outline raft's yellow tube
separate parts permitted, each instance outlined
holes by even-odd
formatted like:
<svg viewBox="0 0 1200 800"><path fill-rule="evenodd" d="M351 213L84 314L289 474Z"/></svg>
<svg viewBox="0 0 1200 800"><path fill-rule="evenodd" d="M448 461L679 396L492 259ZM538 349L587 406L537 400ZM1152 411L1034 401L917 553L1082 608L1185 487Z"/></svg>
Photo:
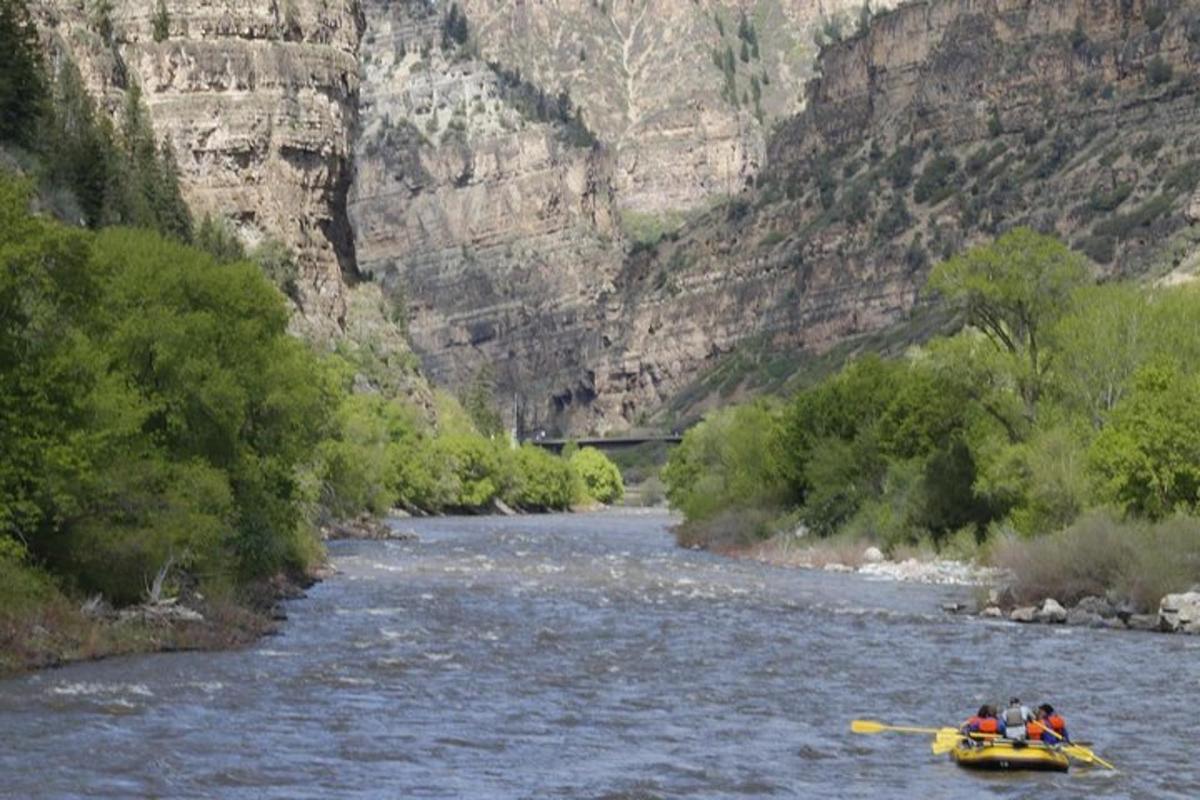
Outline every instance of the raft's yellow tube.
<svg viewBox="0 0 1200 800"><path fill-rule="evenodd" d="M1069 759L1060 749L1052 745L1001 740L977 743L965 739L949 752L952 759L959 765L967 768L1001 770L1023 770L1068 771Z"/></svg>

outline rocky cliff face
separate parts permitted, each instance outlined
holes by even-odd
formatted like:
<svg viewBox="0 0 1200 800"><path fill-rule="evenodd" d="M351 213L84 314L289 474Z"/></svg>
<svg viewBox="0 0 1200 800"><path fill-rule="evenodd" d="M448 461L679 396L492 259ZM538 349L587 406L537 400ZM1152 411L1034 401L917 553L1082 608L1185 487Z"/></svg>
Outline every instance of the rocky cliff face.
<svg viewBox="0 0 1200 800"><path fill-rule="evenodd" d="M752 184L764 158L766 126L800 106L802 80L811 73L812 29L823 17L821 7L810 3L680 3L672 2L602 3L575 0L546 4L471 1L454 4L469 34L457 40L450 29L448 3L366 1L361 122L356 152L357 174L350 205L360 263L408 313L413 340L436 381L461 386L482 368L490 369L529 425L549 424L582 429L627 426L640 411L636 399L597 406L596 391L619 391L608 375L593 371L625 331L627 293L617 283L628 248L680 225L685 215Z"/></svg>
<svg viewBox="0 0 1200 800"><path fill-rule="evenodd" d="M1057 233L1091 255L1101 271L1141 272L1167 251L1185 259L1190 248L1185 215L1200 172L1194 137L1198 24L1194 6L1151 8L1138 0L1013 1L945 0L915 3L877 17L867 30L826 48L804 93L804 112L786 119L764 144L761 121L796 110L787 97L807 68L765 40L800 42L798 31L822 18L811 4L745 3L750 37L735 5L712 4L464 1L481 58L440 52L437 20L415 23L412 11L379 4L407 34L407 60L385 66L390 43L364 47L369 86L391 86L368 113L393 127L359 143L376 165L361 172L354 205L361 248L372 271L392 273L409 289L416 346L442 376L454 382L484 363L500 364L540 419L565 428L603 430L703 405L706 376L735 350L821 352L835 343L907 319L931 262L979 238L1021 223ZM492 60L552 96L566 90L601 143L598 151L546 144L563 138L544 125L514 121L482 60ZM661 222L647 242L611 223L632 216ZM774 78L755 103L744 83L760 69ZM680 205L698 209L680 232L663 222ZM725 85L723 45L734 52L733 93ZM758 41L759 57L738 52L751 38Z"/></svg>
<svg viewBox="0 0 1200 800"><path fill-rule="evenodd" d="M588 360L605 309L598 299L610 289L620 265L613 194L611 158L600 148L577 142L557 114L539 113L531 87L502 75L455 43L442 44L442 16L424 2L397 3L368 0L364 4L369 29L363 44L364 81L356 180L350 202L361 270L376 277L407 319L415 342L434 381L462 387L485 367L498 379L508 412L510 392L519 386L517 406L554 393L555 381Z"/></svg>
<svg viewBox="0 0 1200 800"><path fill-rule="evenodd" d="M713 354L751 341L758 348L822 350L845 338L903 320L915 303L931 262L1019 224L1056 234L1092 257L1098 274L1163 272L1195 258L1197 234L1188 224L1200 170L1194 131L1198 118L1196 69L1200 61L1200 7L1190 4L1169 9L1137 3L939 0L908 5L877 18L867 33L825 50L805 110L774 136L762 180L722 217L711 215L643 263L630 262L621 282L630 293L630 320L615 373L649 406L672 399L688 384L720 361ZM649 334L673 343L664 356ZM692 400L704 396L703 387L691 386Z"/></svg>
<svg viewBox="0 0 1200 800"><path fill-rule="evenodd" d="M57 0L36 0L34 7L55 59L70 58L77 64L90 90L110 109L120 108L125 92L134 81L142 88L157 134L170 140L178 159L184 195L197 218L209 213L227 218L250 245L270 235L294 250L301 273L301 310L298 328L323 338L339 334L347 313L346 274L354 273L354 243L345 214L345 198L351 176L351 145L359 85L357 53L363 23L356 0L165 0L170 36L158 43L152 34L156 3L145 0L115 0L107 4Z"/></svg>
<svg viewBox="0 0 1200 800"><path fill-rule="evenodd" d="M508 0L466 0L460 1L483 57L518 70L551 93L566 91L582 107L586 122L612 151L616 162L614 179L620 208L641 214L659 214L701 207L716 196L738 193L747 187L762 166L767 129L774 120L796 113L801 107L803 82L812 74L815 32L827 21L844 30L852 29L862 3L851 0L741 0L737 2L660 0L597 2L590 0L557 0L551 3L515 3Z"/></svg>

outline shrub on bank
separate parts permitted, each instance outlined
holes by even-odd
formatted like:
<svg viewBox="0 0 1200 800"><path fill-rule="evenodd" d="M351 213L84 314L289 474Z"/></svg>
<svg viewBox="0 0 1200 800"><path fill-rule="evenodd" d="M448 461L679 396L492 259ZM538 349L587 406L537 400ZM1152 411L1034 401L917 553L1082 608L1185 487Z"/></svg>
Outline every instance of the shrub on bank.
<svg viewBox="0 0 1200 800"><path fill-rule="evenodd" d="M686 520L675 528L676 542L683 547L700 547L717 552L739 549L763 540L775 533L776 514L769 509L751 508L728 509L708 518Z"/></svg>
<svg viewBox="0 0 1200 800"><path fill-rule="evenodd" d="M621 500L624 495L624 486L621 472L611 460L596 448L585 447L578 450L570 456L570 468L578 475L589 497L601 503L609 504Z"/></svg>
<svg viewBox="0 0 1200 800"><path fill-rule="evenodd" d="M503 496L504 501L515 508L538 511L562 510L569 507L574 497L575 477L569 463L538 446L526 443L512 453L512 478Z"/></svg>
<svg viewBox="0 0 1200 800"><path fill-rule="evenodd" d="M1113 593L1130 603L1136 611L1153 612L1165 594L1185 591L1200 582L1200 519L1179 517L1157 523L1121 521L1104 511L1095 511L1084 515L1071 526L1059 532L1036 538L1003 536L991 548L992 565L1010 570L1015 578L1011 587L1017 604L1035 604L1048 597L1069 605L1087 596L1103 596Z"/></svg>

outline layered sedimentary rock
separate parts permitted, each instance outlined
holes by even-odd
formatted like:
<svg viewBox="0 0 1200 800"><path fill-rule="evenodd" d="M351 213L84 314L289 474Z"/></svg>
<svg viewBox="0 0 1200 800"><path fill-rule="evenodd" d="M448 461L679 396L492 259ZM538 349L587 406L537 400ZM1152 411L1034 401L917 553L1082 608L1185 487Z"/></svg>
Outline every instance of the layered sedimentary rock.
<svg viewBox="0 0 1200 800"><path fill-rule="evenodd" d="M1196 248L1185 216L1200 176L1196 72L1200 59L1200 8L1192 4L1160 13L1141 3L941 0L907 5L876 19L867 34L826 49L807 92L807 109L776 132L760 184L722 215L712 214L644 262L631 261L620 282L627 292L628 332L596 374L608 376L593 403L599 408L653 407L670 399L718 360L712 356L751 341L762 348L821 350L847 337L903 320L918 298L930 264L977 240L1023 224L1059 236L1091 256L1097 274L1135 274L1179 264Z"/></svg>
<svg viewBox="0 0 1200 800"><path fill-rule="evenodd" d="M198 219L207 213L228 218L249 246L270 235L294 250L300 271L301 312L296 327L322 338L337 335L346 316L346 273L354 273L354 244L345 213L345 198L351 175L351 143L359 85L357 51L363 24L357 0L165 0L168 36L155 42L154 21L159 6L146 0L115 0L107 4L56 0L38 0L33 7L51 48L52 63L69 58L77 64L89 89L111 110L118 109L133 82L141 87L157 135L170 141L177 157L184 196Z"/></svg>
<svg viewBox="0 0 1200 800"><path fill-rule="evenodd" d="M607 3L573 0L549 4L462 1L452 8L465 16L468 38L455 40L446 3L366 1L361 119L351 211L361 269L376 278L407 313L414 342L434 380L460 387L484 367L491 370L527 426L606 428L628 425L641 410L636 399L601 409L592 402L609 378L593 371L625 332L627 292L616 284L631 243L626 234L631 222L654 232L678 226L684 216L751 185L763 161L766 126L799 108L802 80L811 73L812 28L823 16L816 4L663 2Z"/></svg>
<svg viewBox="0 0 1200 800"><path fill-rule="evenodd" d="M506 411L529 405L554 392L555 380L587 361L604 309L596 300L611 289L619 265L610 158L602 149L574 144L559 121L540 121L509 102L513 91L491 67L456 46L442 46L440 15L423 2L397 3L370 0L365 5L369 29L363 47L364 82L355 184L350 205L361 270L375 277L408 317L409 328L433 380L453 386L464 386L485 366L500 383ZM529 408L529 423L537 423L537 408Z"/></svg>
<svg viewBox="0 0 1200 800"><path fill-rule="evenodd" d="M615 183L621 208L650 215L700 207L716 196L734 194L745 189L762 167L766 134L772 121L799 111L816 51L814 35L825 23L849 33L863 4L852 0L750 0L743 2L652 0L605 2L562 0L551 3L514 3L509 0L464 0L458 4L464 10L483 57L516 69L551 92L567 91L582 108L586 122L611 149L616 159Z"/></svg>

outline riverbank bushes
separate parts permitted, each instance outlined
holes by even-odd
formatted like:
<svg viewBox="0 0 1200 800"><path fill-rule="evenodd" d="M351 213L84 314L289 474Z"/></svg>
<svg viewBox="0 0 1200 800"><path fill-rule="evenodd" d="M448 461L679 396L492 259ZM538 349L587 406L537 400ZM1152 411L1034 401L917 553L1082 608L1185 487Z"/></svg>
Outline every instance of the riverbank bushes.
<svg viewBox="0 0 1200 800"><path fill-rule="evenodd" d="M179 594L231 597L283 574L302 576L324 558L316 528L334 518L385 513L398 504L423 512L487 510L497 499L529 511L561 509L584 500L589 484L564 458L475 432L461 409L441 409L436 422L426 411L380 395L351 393L355 369L287 334L289 304L255 262L227 262L151 231L111 227L94 233L31 213L34 189L28 180L0 178L0 453L0 629L28 630L13 620L30 609L77 608L81 598L97 596L117 607ZM602 455L586 472L610 463Z"/></svg>
<svg viewBox="0 0 1200 800"><path fill-rule="evenodd" d="M1200 287L1158 288L1123 284L1093 285L1084 260L1053 239L1020 229L936 266L929 287L960 314L964 329L890 361L865 355L832 377L783 402L761 401L715 412L688 433L663 472L672 504L685 514L681 542L742 547L782 531L873 542L894 553L917 545L970 551L969 542L995 544L983 550L1028 576L1031 594L1072 580L1074 557L1103 583L1148 608L1163 593L1185 589L1200 578L1187 543L1200 534L1194 519L1200 510L1200 333ZM1123 566L1119 575L1096 561ZM1192 565L1172 571L1163 564Z"/></svg>

